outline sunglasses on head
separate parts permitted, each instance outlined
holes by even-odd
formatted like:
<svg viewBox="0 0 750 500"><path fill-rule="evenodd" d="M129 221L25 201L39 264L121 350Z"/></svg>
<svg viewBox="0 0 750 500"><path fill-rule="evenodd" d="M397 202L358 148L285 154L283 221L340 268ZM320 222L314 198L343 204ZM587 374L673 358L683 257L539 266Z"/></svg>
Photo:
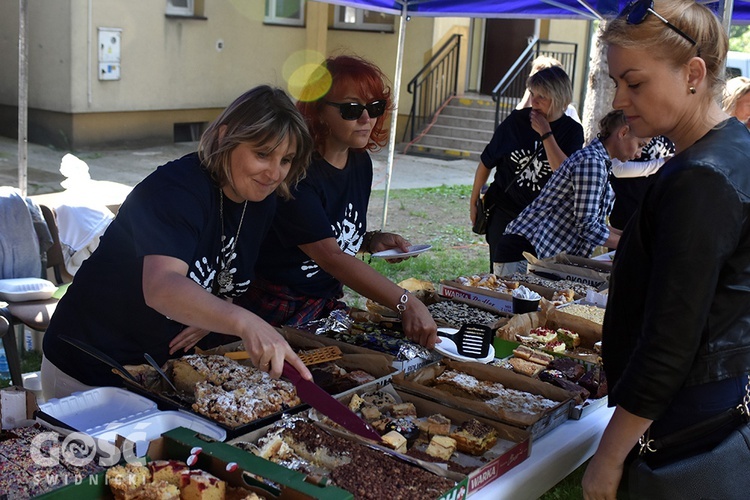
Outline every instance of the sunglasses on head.
<svg viewBox="0 0 750 500"><path fill-rule="evenodd" d="M355 102L339 103L324 101L331 106L338 107L342 118L345 120L358 120L366 108L369 118L377 118L384 114L387 104L385 100L377 100L364 105Z"/></svg>
<svg viewBox="0 0 750 500"><path fill-rule="evenodd" d="M653 0L633 0L624 8L619 17L625 17L628 24L637 25L642 23L649 14L652 14L672 30L694 46L696 45L696 41L654 10L654 4Z"/></svg>

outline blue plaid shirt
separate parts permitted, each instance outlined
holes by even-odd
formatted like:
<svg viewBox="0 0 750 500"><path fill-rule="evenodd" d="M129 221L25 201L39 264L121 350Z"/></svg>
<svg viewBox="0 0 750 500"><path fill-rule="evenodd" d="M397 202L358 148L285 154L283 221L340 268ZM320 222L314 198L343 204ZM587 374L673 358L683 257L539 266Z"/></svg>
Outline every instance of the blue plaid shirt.
<svg viewBox="0 0 750 500"><path fill-rule="evenodd" d="M597 137L586 147L572 154L553 174L536 199L519 214L506 228L505 234L517 234L525 237L534 246L538 258L546 258L564 252L573 255L589 257L597 246L604 244L610 234L606 220L612 210L614 195L608 181L611 168L611 160L601 141Z"/></svg>

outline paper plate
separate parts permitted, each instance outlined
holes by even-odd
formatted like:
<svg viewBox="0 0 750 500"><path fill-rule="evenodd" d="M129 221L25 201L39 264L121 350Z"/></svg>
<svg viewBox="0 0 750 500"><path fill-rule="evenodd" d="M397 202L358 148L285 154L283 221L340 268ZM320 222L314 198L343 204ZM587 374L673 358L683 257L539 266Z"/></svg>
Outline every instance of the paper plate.
<svg viewBox="0 0 750 500"><path fill-rule="evenodd" d="M488 363L494 359L495 355L495 348L491 343L488 354L485 358L475 358L463 356L458 353L457 347L454 341L448 338L439 335L441 340L441 343L435 345L435 351L446 357L459 361L463 361L484 363ZM454 333L458 331L457 329L447 328L439 328L437 332L443 331L447 333Z"/></svg>
<svg viewBox="0 0 750 500"><path fill-rule="evenodd" d="M382 258L400 258L413 256L418 255L431 249L433 247L430 245L423 244L421 245L413 245L408 248L409 252L402 252L397 249L391 249L379 252L373 253L371 257Z"/></svg>

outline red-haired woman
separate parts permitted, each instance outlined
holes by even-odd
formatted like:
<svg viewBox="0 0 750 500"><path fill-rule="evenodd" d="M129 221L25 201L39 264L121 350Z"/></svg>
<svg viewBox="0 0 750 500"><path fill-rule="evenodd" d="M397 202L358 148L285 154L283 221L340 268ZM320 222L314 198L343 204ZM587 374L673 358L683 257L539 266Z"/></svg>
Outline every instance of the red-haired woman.
<svg viewBox="0 0 750 500"><path fill-rule="evenodd" d="M366 230L366 218L373 175L372 162L368 153L385 145L388 133L385 124L392 107L390 90L380 69L368 61L353 56L338 56L325 61L303 91L303 100L297 106L304 116L315 143L316 151L306 176L292 192L294 199L280 202L271 231L262 246L257 266L258 278L238 302L275 325L297 326L327 316L332 310L345 307L340 300L344 284L366 297L401 313L404 332L412 340L432 349L437 339L435 323L425 305L356 257L358 251L375 252L390 249L408 250L409 242L397 234ZM330 87L320 83L330 81Z"/></svg>

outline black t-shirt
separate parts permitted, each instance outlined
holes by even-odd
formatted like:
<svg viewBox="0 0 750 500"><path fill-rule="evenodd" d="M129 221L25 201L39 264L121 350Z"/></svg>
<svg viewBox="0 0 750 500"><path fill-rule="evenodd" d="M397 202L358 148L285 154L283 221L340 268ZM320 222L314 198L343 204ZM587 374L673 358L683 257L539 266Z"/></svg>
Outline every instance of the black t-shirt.
<svg viewBox="0 0 750 500"><path fill-rule="evenodd" d="M316 159L311 163L306 176L292 192L294 199L289 201L279 200L277 211L272 228L262 246L257 268L258 276L274 284L287 286L299 294L323 298L336 298L341 294L342 286L340 282L322 269L297 246L333 237L344 252L354 256L361 246L366 230L366 217L370 196L373 173L371 160L367 152L350 152L346 167L342 169L335 168L323 159Z"/></svg>
<svg viewBox="0 0 750 500"><path fill-rule="evenodd" d="M143 258L147 255L164 255L179 259L189 264L187 275L210 294L223 260L232 274L232 284L216 293L222 297L236 297L245 292L254 276L254 268L260 243L268 230L276 204L276 196L271 196L260 202L248 202L237 245L230 256L230 250L235 239L245 203L235 203L223 196L224 230L219 215L220 190L200 163L197 154L193 153L160 167L135 187L104 234L95 252L82 264L69 288L59 303L44 338L44 353L59 369L88 385L121 385L121 381L107 366L60 339L59 334L85 341L123 364L143 364L143 353L148 352L162 365L169 358L168 342L185 327L145 305L142 286ZM222 234L227 236L222 245Z"/></svg>
<svg viewBox="0 0 750 500"><path fill-rule="evenodd" d="M482 163L488 168L496 168L494 179L489 191L494 202L498 206L516 217L537 196L552 174L540 136L531 126L530 117L531 107L518 110L514 110L497 128L490 142L485 148L481 156ZM580 124L568 116L564 115L550 124L555 140L563 152L569 156L583 146L583 130Z"/></svg>

